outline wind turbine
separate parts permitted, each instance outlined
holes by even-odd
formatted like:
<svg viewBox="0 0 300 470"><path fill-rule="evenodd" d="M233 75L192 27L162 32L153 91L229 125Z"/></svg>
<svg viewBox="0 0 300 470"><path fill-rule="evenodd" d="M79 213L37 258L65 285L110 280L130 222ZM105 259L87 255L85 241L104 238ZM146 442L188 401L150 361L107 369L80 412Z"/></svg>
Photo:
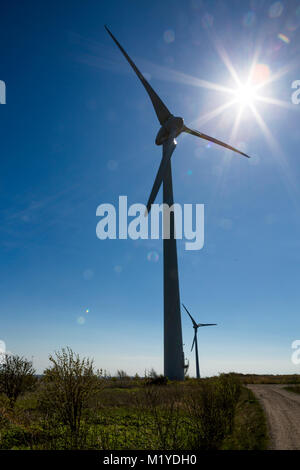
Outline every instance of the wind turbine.
<svg viewBox="0 0 300 470"><path fill-rule="evenodd" d="M163 223L164 227L169 223L170 233L168 238L164 238L163 242L164 264L164 374L171 380L184 380L184 361L180 306L177 253L175 234L174 211L168 211L164 209L163 216ZM175 117L168 109L138 69L134 63L109 29L105 26L106 30L125 57L142 83L150 98L161 126L155 140L156 145L162 145L162 158L147 204L147 210L145 215L149 214L152 205L163 182L163 203L168 205L169 207L173 206L173 194L171 164L171 157L176 147L177 143L175 139L180 133L185 132L217 144L240 154L248 158L251 158L244 153L229 145L214 138L192 129L185 126L184 121L182 117Z"/></svg>
<svg viewBox="0 0 300 470"><path fill-rule="evenodd" d="M205 324L201 323L197 324L187 309L184 304L182 304L187 313L191 319L193 324L194 331L194 339L192 345L191 351L193 350L194 344L195 346L196 368L196 372L197 378L201 378L200 377L199 358L198 351L197 332L199 327L211 326L215 326L218 324Z"/></svg>

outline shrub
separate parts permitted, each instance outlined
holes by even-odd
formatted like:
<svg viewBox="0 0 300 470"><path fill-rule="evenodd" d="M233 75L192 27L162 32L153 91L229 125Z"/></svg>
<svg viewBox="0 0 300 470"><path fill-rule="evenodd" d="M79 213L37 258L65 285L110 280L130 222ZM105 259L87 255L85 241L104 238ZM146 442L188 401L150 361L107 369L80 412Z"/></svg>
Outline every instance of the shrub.
<svg viewBox="0 0 300 470"><path fill-rule="evenodd" d="M181 421L181 415L180 411L182 395L178 387L163 387L159 388L152 386L150 386L143 389L143 391L140 395L136 397L138 408L151 416L151 421L148 425L152 432L153 446L154 449L165 450L180 449L182 446L182 435L180 427Z"/></svg>
<svg viewBox="0 0 300 470"><path fill-rule="evenodd" d="M36 383L35 371L32 366L32 362L22 357L15 355L3 354L0 366L0 392L4 393L9 399L11 406L14 406L18 396L25 392L33 389Z"/></svg>
<svg viewBox="0 0 300 470"><path fill-rule="evenodd" d="M129 377L127 373L125 372L127 371L122 370L118 370L117 372L117 376L119 379L120 380L129 379Z"/></svg>
<svg viewBox="0 0 300 470"><path fill-rule="evenodd" d="M94 372L93 361L86 358L80 359L79 355L74 353L70 348L63 349L59 352L54 353L56 357L50 356L49 359L53 366L45 370L42 385L41 395L39 399L40 409L53 419L57 418L57 422L61 421L63 424L68 426L72 439L76 443L82 422L82 414L84 409L87 408L89 399L94 395L99 386L98 375Z"/></svg>
<svg viewBox="0 0 300 470"><path fill-rule="evenodd" d="M146 385L167 385L168 381L167 377L166 377L162 375L158 375L158 376L150 378L149 377L146 381Z"/></svg>
<svg viewBox="0 0 300 470"><path fill-rule="evenodd" d="M186 398L186 407L189 418L189 447L192 449L199 449L212 450L220 448L223 441L232 431L235 409L239 398L241 387L238 379L230 374L221 374L218 378L202 381L199 388L192 390Z"/></svg>

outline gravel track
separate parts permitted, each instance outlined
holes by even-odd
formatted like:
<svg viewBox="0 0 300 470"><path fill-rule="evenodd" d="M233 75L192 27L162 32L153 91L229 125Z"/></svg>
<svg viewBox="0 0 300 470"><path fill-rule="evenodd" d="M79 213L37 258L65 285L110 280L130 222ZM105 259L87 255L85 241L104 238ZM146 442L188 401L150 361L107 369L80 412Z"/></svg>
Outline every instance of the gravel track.
<svg viewBox="0 0 300 470"><path fill-rule="evenodd" d="M258 398L264 409L266 414L269 429L270 441L270 449L275 450L300 450L300 394L289 392L283 389L284 385L248 385L248 386Z"/></svg>

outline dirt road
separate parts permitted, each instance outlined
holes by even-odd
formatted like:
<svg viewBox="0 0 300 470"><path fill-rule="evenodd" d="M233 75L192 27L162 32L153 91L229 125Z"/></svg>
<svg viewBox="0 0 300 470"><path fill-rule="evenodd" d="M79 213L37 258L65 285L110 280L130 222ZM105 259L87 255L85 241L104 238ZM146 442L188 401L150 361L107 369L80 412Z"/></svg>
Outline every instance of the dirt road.
<svg viewBox="0 0 300 470"><path fill-rule="evenodd" d="M284 390L283 385L247 385L255 394L261 403L265 410L269 427L270 439L270 449L275 450L300 450L300 394L298 394Z"/></svg>

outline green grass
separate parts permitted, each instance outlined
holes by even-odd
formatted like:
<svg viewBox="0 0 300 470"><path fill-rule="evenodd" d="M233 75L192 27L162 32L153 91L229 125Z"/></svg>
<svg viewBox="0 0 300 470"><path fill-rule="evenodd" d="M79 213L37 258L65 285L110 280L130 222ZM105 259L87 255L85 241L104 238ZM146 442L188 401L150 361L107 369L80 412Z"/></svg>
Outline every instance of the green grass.
<svg viewBox="0 0 300 470"><path fill-rule="evenodd" d="M284 389L290 392L291 392L295 393L300 394L300 386L299 386L295 385L297 386L292 386L284 387Z"/></svg>
<svg viewBox="0 0 300 470"><path fill-rule="evenodd" d="M264 449L267 445L267 438L264 413L251 391L241 386L235 374L224 374L220 376L201 380L189 379L182 383L171 383L161 386L146 386L144 380L117 380L105 382L93 396L84 412L80 433L76 436L71 434L67 426L57 420L44 409L39 409L39 388L18 398L14 409L10 409L4 396L0 400L0 449L62 449L145 450L247 449L251 450Z"/></svg>
<svg viewBox="0 0 300 470"><path fill-rule="evenodd" d="M235 416L233 432L224 442L222 448L225 450L266 450L268 447L268 440L269 442L265 415L261 406L252 391L245 387L243 387L237 407Z"/></svg>
<svg viewBox="0 0 300 470"><path fill-rule="evenodd" d="M241 374L237 373L236 376L240 379L243 384L287 384L285 385L294 384L300 384L300 374L287 375L261 374L262 375L254 374Z"/></svg>

